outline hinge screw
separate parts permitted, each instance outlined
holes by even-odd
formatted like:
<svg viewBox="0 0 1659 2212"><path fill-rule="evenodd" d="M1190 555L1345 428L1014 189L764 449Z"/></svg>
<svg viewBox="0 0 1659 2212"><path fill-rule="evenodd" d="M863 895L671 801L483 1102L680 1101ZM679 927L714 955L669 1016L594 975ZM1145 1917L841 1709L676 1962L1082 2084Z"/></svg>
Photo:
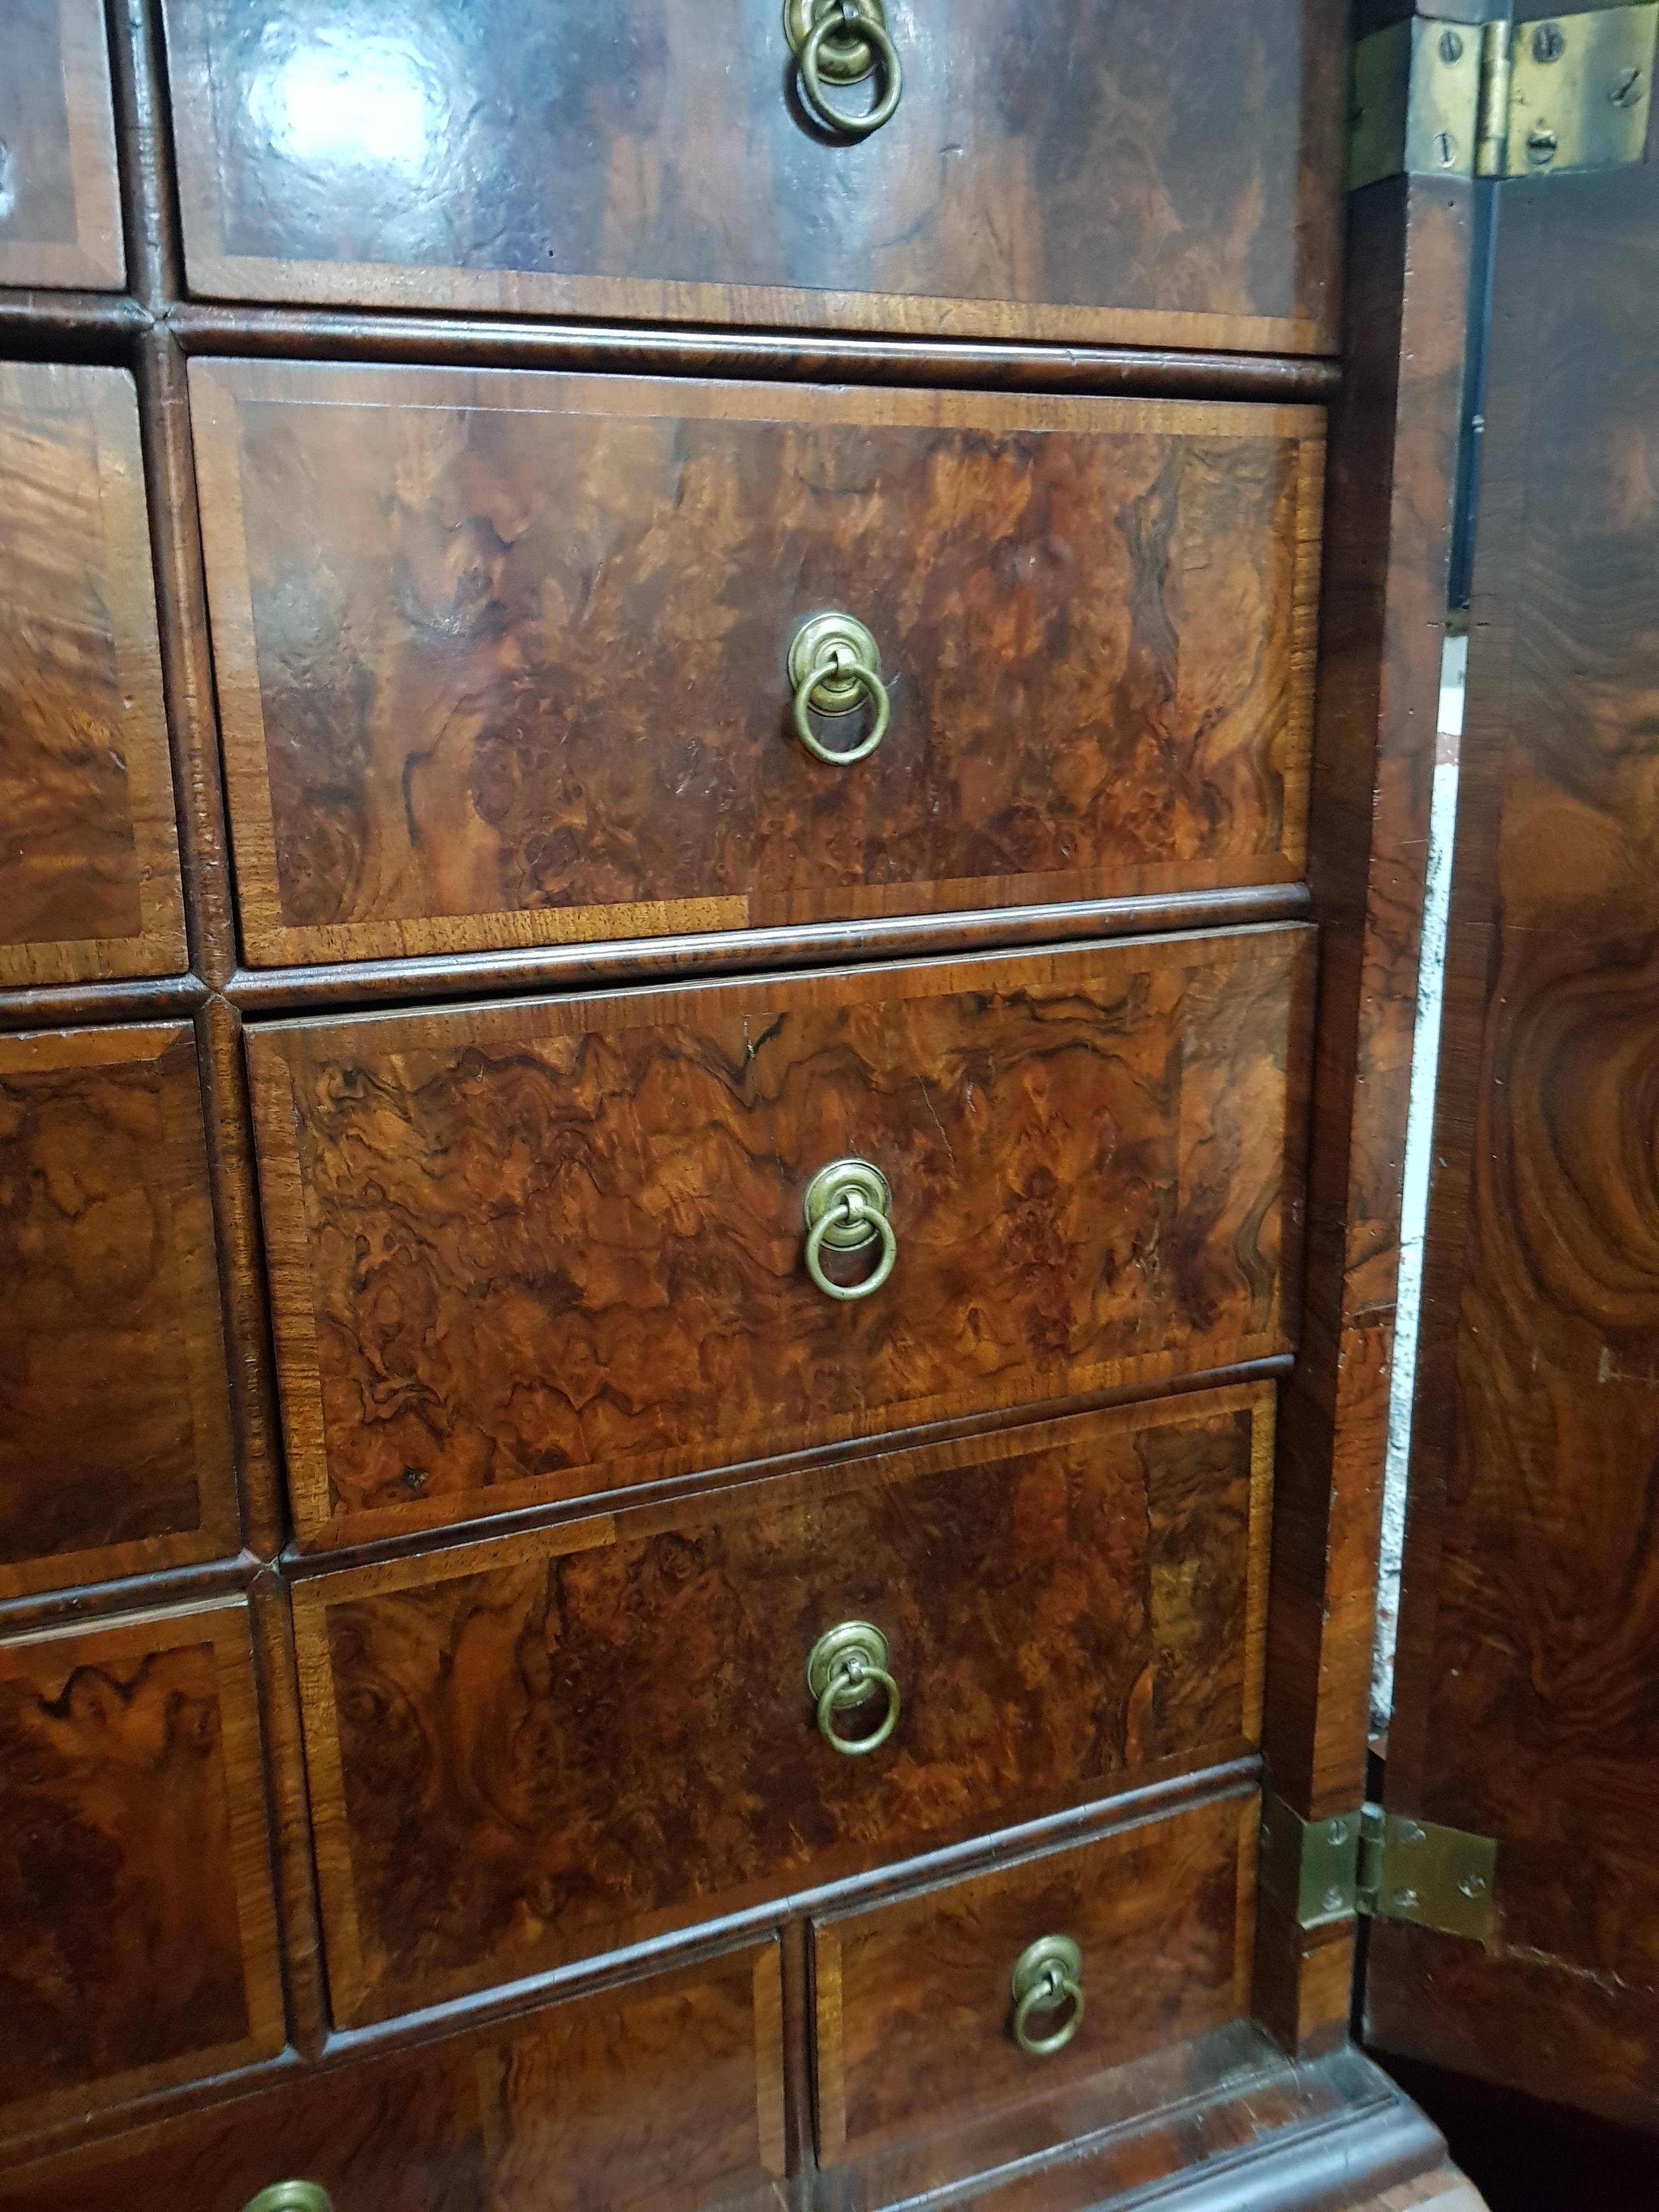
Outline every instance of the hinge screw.
<svg viewBox="0 0 1659 2212"><path fill-rule="evenodd" d="M1407 1819L1401 1819L1396 1832L1396 1839L1401 1844L1414 1844L1423 1842L1425 1838L1425 1832L1420 1826Z"/></svg>
<svg viewBox="0 0 1659 2212"><path fill-rule="evenodd" d="M1392 1902L1395 1909L1402 1912L1412 1912L1417 1910L1419 1904L1419 1894L1413 1888L1402 1888L1394 1893Z"/></svg>
<svg viewBox="0 0 1659 2212"><path fill-rule="evenodd" d="M1443 167L1450 168L1455 161L1457 149L1456 140L1450 132L1443 131L1436 134L1433 143L1436 158Z"/></svg>
<svg viewBox="0 0 1659 2212"><path fill-rule="evenodd" d="M1460 1879L1457 1886L1461 1894L1471 1901L1484 1895L1486 1886L1483 1878L1478 1875L1468 1874Z"/></svg>
<svg viewBox="0 0 1659 2212"><path fill-rule="evenodd" d="M1528 159L1533 165L1541 167L1548 165L1554 157L1559 145L1557 135L1546 126L1536 126L1529 132L1526 143Z"/></svg>
<svg viewBox="0 0 1659 2212"><path fill-rule="evenodd" d="M1565 39L1560 27L1554 23L1542 23L1534 31L1532 44L1533 58L1539 64L1553 64L1560 58L1565 48Z"/></svg>
<svg viewBox="0 0 1659 2212"><path fill-rule="evenodd" d="M1464 50L1462 39L1455 30L1449 28L1442 33L1438 44L1438 51L1442 61L1447 64L1455 64L1462 57Z"/></svg>
<svg viewBox="0 0 1659 2212"><path fill-rule="evenodd" d="M1328 1822L1326 1832L1328 1842L1334 1846L1340 1846L1347 1840L1348 1832L1347 1823L1340 1818L1334 1818Z"/></svg>
<svg viewBox="0 0 1659 2212"><path fill-rule="evenodd" d="M1342 1911L1345 1902L1344 1893L1340 1887L1334 1885L1325 1890L1322 1903L1324 1911L1330 1913L1335 1913Z"/></svg>
<svg viewBox="0 0 1659 2212"><path fill-rule="evenodd" d="M1637 68L1629 68L1621 72L1619 81L1609 95L1612 104L1621 108L1629 108L1637 105L1640 95L1641 71Z"/></svg>

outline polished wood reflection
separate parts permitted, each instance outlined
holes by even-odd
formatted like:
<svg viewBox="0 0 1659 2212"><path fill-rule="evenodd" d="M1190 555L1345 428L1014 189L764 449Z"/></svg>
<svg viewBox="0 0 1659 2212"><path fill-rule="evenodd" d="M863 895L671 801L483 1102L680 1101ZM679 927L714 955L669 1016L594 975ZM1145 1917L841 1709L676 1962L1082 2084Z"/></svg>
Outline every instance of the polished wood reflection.
<svg viewBox="0 0 1659 2212"><path fill-rule="evenodd" d="M131 375L114 368L0 362L0 985L56 984L95 977L176 974L187 962L137 396Z"/></svg>
<svg viewBox="0 0 1659 2212"><path fill-rule="evenodd" d="M779 1948L774 1941L423 2049L298 2081L145 2127L77 2154L14 2166L0 2178L0 2204L15 2212L233 2212L282 2179L306 2179L331 2192L337 2212L744 2212L783 2204L775 2185L785 2167Z"/></svg>
<svg viewBox="0 0 1659 2212"><path fill-rule="evenodd" d="M248 1042L290 1480L301 1535L336 1542L580 1494L909 1425L1232 1364L1287 1349L1282 1296L1294 1245L1311 932L1295 925L1020 956L256 1029ZM856 1304L823 1296L804 1267L803 1192L818 1168L855 1153L889 1179L900 1259L886 1289Z"/></svg>
<svg viewBox="0 0 1659 2212"><path fill-rule="evenodd" d="M1306 352L1334 349L1342 206L1346 10L1338 0L1167 0L1157 9L1079 5L1032 11L1019 0L887 0L905 85L895 120L857 145L830 139L801 109L778 0L409 0L392 15L363 0L165 0L191 288L200 295L937 333L1108 340Z"/></svg>
<svg viewBox="0 0 1659 2212"><path fill-rule="evenodd" d="M1119 1409L770 1482L696 1503L659 1508L301 1582L295 1607L334 2005L344 2021L370 2019L540 1968L1102 1793L1125 1771L1235 1755L1258 1729L1272 1443L1271 1385ZM885 1635L902 1703L897 1729L878 1752L844 1757L819 1735L803 1668L817 1638L847 1620L872 1621ZM855 1739L885 1711L879 1692L842 1723Z"/></svg>
<svg viewBox="0 0 1659 2212"><path fill-rule="evenodd" d="M0 1644L0 2083L9 2127L40 2122L250 2062L282 2046L283 2020L248 1619L240 1600Z"/></svg>
<svg viewBox="0 0 1659 2212"><path fill-rule="evenodd" d="M247 954L262 963L370 957L1293 880L1303 872L1323 418L1318 409L655 381L498 372L198 361L191 371L216 650ZM787 651L803 621L824 609L854 614L872 633L894 704L891 729L874 756L846 767L816 761L793 734ZM820 741L844 751L868 721L820 720Z"/></svg>
<svg viewBox="0 0 1659 2212"><path fill-rule="evenodd" d="M107 32L101 0L8 0L4 27L4 68L0 70L0 287L120 290L125 276Z"/></svg>
<svg viewBox="0 0 1659 2212"><path fill-rule="evenodd" d="M234 1554L239 1540L224 1343L197 1057L191 1030L176 1027L55 1032L0 1037L0 1596Z"/></svg>
<svg viewBox="0 0 1659 2212"><path fill-rule="evenodd" d="M816 2088L819 2157L830 2165L907 2133L941 2130L994 2106L1030 2099L1244 2015L1248 2009L1259 1796L1253 1790L1130 1826L1093 1841L817 1925L814 1933ZM1035 2057L1017 2046L1011 2031L1010 1973L1027 1945L1047 1934L1067 1935L1081 1948L1085 2014L1074 2039L1062 2051Z"/></svg>

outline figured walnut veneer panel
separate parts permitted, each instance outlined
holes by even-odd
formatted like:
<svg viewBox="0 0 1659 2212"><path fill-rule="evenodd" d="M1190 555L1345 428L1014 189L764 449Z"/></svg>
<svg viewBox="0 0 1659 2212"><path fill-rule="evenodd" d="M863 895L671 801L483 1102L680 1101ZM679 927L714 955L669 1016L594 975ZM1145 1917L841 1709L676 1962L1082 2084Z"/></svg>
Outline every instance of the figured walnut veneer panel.
<svg viewBox="0 0 1659 2212"><path fill-rule="evenodd" d="M173 2204L185 2212L230 2212L277 2181L301 2176L329 2191L339 2208L419 2207L419 2212L696 2212L781 2204L775 2183L785 2168L779 1947L773 1941L422 2050L330 2072L144 2128L72 2156L15 2168L0 2179L0 2203L10 2212L123 2212Z"/></svg>
<svg viewBox="0 0 1659 2212"><path fill-rule="evenodd" d="M264 1029L249 1040L290 1476L301 1535L325 1542L443 1522L914 1424L1246 1359L1285 1350L1283 1272L1294 1267L1310 931L1291 926L1032 955ZM803 1267L802 1192L817 1168L850 1152L870 1159L891 1182L899 1264L883 1292L847 1306L815 1290Z"/></svg>
<svg viewBox="0 0 1659 2212"><path fill-rule="evenodd" d="M10 2121L18 2127L219 2071L275 2051L283 2042L283 2018L246 1608L228 1600L217 1607L149 1615L78 1633L44 1633L0 1645L0 1921L8 1933L0 1960L0 2070Z"/></svg>
<svg viewBox="0 0 1659 2212"><path fill-rule="evenodd" d="M988 2110L1034 2097L1244 2016L1248 2011L1260 1796L1254 1789L1115 1831L1102 1838L817 1925L814 1931L815 2043L818 2154L827 2165L909 2131L943 2130ZM1019 2050L1010 2032L1012 1968L1030 1942L1047 1935L1067 1935L1083 1952L1084 2021L1064 2051L1036 2059ZM1054 2021L1039 2017L1032 2032L1045 2033Z"/></svg>
<svg viewBox="0 0 1659 2212"><path fill-rule="evenodd" d="M0 71L0 286L120 289L125 275L110 64L104 9L100 0L6 0L4 69Z"/></svg>
<svg viewBox="0 0 1659 2212"><path fill-rule="evenodd" d="M363 0L164 0L191 289L199 295L698 321L1312 351L1334 348L1344 183L1346 11L1339 0L1167 0L1156 10L1069 2L1034 11L1019 0L887 0L905 81L896 118L859 145L832 140L802 112L777 0L408 0L392 17Z"/></svg>
<svg viewBox="0 0 1659 2212"><path fill-rule="evenodd" d="M181 971L187 962L136 391L130 374L115 368L0 363L0 984L26 985Z"/></svg>
<svg viewBox="0 0 1659 2212"><path fill-rule="evenodd" d="M307 1580L295 1596L319 1865L336 2008L348 2022L433 2001L1097 1794L1126 1770L1236 1754L1258 1729L1272 1443L1270 1385L1120 1409L766 1483L725 1496ZM878 1753L840 1758L817 1735L803 1664L817 1636L842 1619L868 1619L886 1634L902 1702L896 1735Z"/></svg>
<svg viewBox="0 0 1659 2212"><path fill-rule="evenodd" d="M179 1027L46 1033L0 1038L0 1595L234 1553L238 1527L224 1346L197 1057L191 1030Z"/></svg>
<svg viewBox="0 0 1659 2212"><path fill-rule="evenodd" d="M453 369L198 362L191 368L216 649L248 956L261 963L374 957L1291 880L1303 870L1323 416L1311 408L720 385ZM878 752L851 768L817 763L793 734L786 654L800 622L828 607L863 619L878 641L895 719Z"/></svg>

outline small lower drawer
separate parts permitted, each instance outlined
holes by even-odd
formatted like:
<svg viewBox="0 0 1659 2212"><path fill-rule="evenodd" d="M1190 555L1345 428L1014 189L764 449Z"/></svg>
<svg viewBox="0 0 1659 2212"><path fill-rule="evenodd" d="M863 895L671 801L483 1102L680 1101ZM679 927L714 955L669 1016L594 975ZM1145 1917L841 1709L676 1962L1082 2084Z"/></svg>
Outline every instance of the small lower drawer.
<svg viewBox="0 0 1659 2212"><path fill-rule="evenodd" d="M1251 1786L928 1893L819 1923L814 1929L817 2125L820 2160L827 2166L912 2131L944 2130L993 2108L1026 2100L1221 2027L1248 2011L1260 1794ZM1049 2003L1036 1984L1049 1966L1074 1986Z"/></svg>
<svg viewBox="0 0 1659 2212"><path fill-rule="evenodd" d="M774 1940L670 1975L552 2007L530 2018L427 2049L310 2077L141 2130L89 2150L10 2170L0 2182L5 2212L120 2212L167 2205L185 2212L239 2212L282 2180L309 2182L337 2212L686 2212L782 2206L785 2168L781 1987L777 1943Z"/></svg>

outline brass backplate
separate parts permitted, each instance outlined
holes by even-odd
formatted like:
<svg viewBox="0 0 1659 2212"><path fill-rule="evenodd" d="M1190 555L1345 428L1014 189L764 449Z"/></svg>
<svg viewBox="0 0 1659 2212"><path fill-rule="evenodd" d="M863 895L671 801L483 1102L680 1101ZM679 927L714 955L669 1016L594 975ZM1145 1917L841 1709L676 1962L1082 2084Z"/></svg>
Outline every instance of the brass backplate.
<svg viewBox="0 0 1659 2212"><path fill-rule="evenodd" d="M888 1642L880 1630L868 1622L848 1620L824 1632L814 1644L806 1662L806 1680L814 1702L821 1699L838 1665L851 1655L863 1662L866 1669L886 1671L890 1656Z"/></svg>
<svg viewBox="0 0 1659 2212"><path fill-rule="evenodd" d="M827 83L848 84L860 82L870 76L877 65L876 51L868 41L856 36L839 33L825 37L818 52L819 74ZM828 13L840 13L840 0L786 0L783 25L793 52L799 56L814 24ZM857 11L885 27L887 21L884 0L856 0Z"/></svg>
<svg viewBox="0 0 1659 2212"><path fill-rule="evenodd" d="M1619 6L1514 26L1508 128L1507 174L1513 177L1608 168L1641 161L1646 140L1659 21L1659 3L1646 0L1644 4Z"/></svg>
<svg viewBox="0 0 1659 2212"><path fill-rule="evenodd" d="M843 1223L830 1223L821 1241L830 1250L858 1252L876 1239L881 1231L866 1218L869 1212L890 1215L892 1191L884 1174L871 1164L851 1157L830 1164L815 1173L805 1191L803 1208L807 1229L814 1228L823 1216L840 1206L844 1194L854 1190L864 1201L865 1214L854 1214Z"/></svg>

